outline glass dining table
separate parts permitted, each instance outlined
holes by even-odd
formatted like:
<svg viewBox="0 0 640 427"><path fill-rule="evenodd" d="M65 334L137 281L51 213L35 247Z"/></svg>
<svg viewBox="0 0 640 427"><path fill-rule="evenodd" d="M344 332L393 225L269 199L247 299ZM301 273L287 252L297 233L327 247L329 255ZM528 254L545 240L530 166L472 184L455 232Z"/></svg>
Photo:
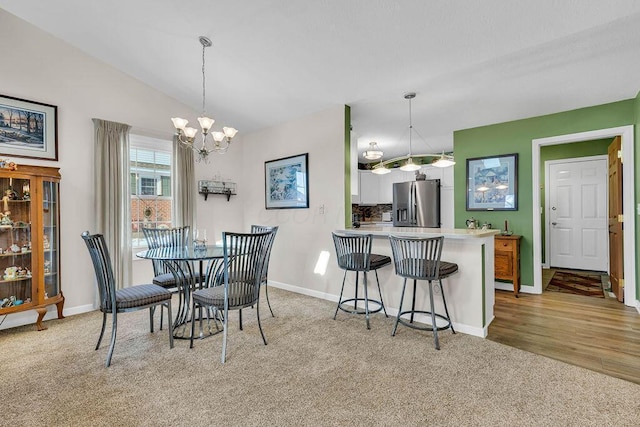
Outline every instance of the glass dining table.
<svg viewBox="0 0 640 427"><path fill-rule="evenodd" d="M195 247L191 245L182 247L168 247L152 249L135 253L138 258L162 261L173 275L177 284L179 305L174 323L174 337L180 339L190 339L190 333L191 307L191 295L194 290L212 285L216 282L216 278L223 274L223 260L224 254L223 247L218 246ZM203 331L200 327L200 338L215 334L221 331L218 326L216 317L218 313L207 312L207 330ZM215 329L210 325L214 323Z"/></svg>

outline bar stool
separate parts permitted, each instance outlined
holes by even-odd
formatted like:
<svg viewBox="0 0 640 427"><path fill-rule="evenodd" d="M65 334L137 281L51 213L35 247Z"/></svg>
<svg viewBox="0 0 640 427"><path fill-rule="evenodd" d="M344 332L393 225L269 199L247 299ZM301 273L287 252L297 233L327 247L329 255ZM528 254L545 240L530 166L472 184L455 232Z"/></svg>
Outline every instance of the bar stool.
<svg viewBox="0 0 640 427"><path fill-rule="evenodd" d="M389 237L397 276L404 277L404 281L400 304L392 333L394 337L399 323L415 329L433 331L434 336L435 348L440 350L438 331L449 329L456 334L450 318L442 285L442 280L458 271L458 264L440 261L444 237L426 238L402 237L390 235ZM416 280L426 280L429 284L430 311L416 310L415 306L416 290ZM435 313L432 281L439 281L442 298L444 305L445 315ZM407 279L413 279L413 294L411 310L401 311L407 283ZM431 318L431 325L425 326L418 326L413 323L415 313L428 314ZM445 326L437 326L436 318L446 320ZM410 314L410 321L400 318L406 314Z"/></svg>
<svg viewBox="0 0 640 427"><path fill-rule="evenodd" d="M332 234L336 251L338 264L340 268L345 270L343 279L341 292L334 316L334 321L339 310L354 314L365 314L367 329L371 329L369 320L370 314L376 313L383 310L387 318L388 316L382 298L377 270L382 267L391 264L391 258L385 255L371 254L372 238L372 234L346 234L333 232ZM355 297L343 299L345 280L348 271L356 271L355 292ZM380 301L368 298L368 291L367 272L372 270L375 272ZM359 272L363 272L364 276L364 298L358 296L358 284ZM364 309L358 309L358 302L364 302ZM378 306L373 309L369 309L369 303L373 303ZM349 302L353 302L353 308L347 307Z"/></svg>

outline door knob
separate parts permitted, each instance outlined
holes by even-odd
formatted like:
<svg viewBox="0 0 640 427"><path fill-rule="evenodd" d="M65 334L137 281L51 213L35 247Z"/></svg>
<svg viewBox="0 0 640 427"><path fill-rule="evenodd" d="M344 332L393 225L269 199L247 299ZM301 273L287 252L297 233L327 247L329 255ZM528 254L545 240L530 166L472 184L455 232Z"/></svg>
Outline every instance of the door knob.
<svg viewBox="0 0 640 427"><path fill-rule="evenodd" d="M557 223L555 222L550 223L553 225L557 225Z"/></svg>

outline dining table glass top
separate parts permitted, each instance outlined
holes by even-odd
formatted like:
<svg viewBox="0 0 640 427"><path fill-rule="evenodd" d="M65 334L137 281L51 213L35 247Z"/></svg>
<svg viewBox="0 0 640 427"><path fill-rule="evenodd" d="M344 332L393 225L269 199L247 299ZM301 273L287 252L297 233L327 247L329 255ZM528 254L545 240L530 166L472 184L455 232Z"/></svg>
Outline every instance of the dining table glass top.
<svg viewBox="0 0 640 427"><path fill-rule="evenodd" d="M151 259L165 261L196 261L223 258L224 254L222 246L209 245L201 248L197 248L192 245L179 247L165 247L150 249L136 253L137 258Z"/></svg>

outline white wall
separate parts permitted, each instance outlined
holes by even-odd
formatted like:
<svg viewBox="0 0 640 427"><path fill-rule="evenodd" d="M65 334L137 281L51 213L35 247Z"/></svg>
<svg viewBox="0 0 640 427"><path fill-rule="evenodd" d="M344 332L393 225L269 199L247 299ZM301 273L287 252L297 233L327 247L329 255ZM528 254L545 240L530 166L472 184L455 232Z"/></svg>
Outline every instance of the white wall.
<svg viewBox="0 0 640 427"><path fill-rule="evenodd" d="M344 228L344 134L345 106L335 108L251 134L238 133L228 153L223 155L211 154L210 164L196 163L196 180L220 177L237 183L238 195L227 202L225 197L210 195L207 201L198 195L196 227L207 229L209 241L219 239L222 231L248 230L252 223L281 226L271 256L270 279L316 296L338 295L342 275L335 262L331 231ZM66 298L64 314L70 315L94 309L96 297L95 279L89 256L80 235L85 230L95 231L93 184L93 148L94 134L92 117L131 124L133 133L170 139L174 131L169 118L177 116L195 119L195 111L93 58L0 9L0 70L1 94L56 105L58 109L58 162L13 158L17 163L60 167L61 173L61 249L62 289ZM310 209L264 210L264 161L309 152ZM35 310L9 315L0 329L36 322ZM132 284L148 281L152 271L150 262L135 260ZM313 272L321 251L327 251L331 256L325 276ZM51 310L45 319L56 318ZM320 214L320 206L324 206L324 214Z"/></svg>
<svg viewBox="0 0 640 427"><path fill-rule="evenodd" d="M112 68L0 9L0 94L56 105L58 109L58 162L13 158L19 164L30 164L59 167L61 171L61 257L62 289L66 299L64 313L68 315L92 309L96 291L94 275L89 256L80 235L85 230L95 231L93 185L93 148L94 134L92 117L131 124L132 132L170 139L173 133L170 116L195 117L194 111L144 84ZM9 315L1 328L35 322L37 315L35 310ZM55 318L50 312L46 318Z"/></svg>
<svg viewBox="0 0 640 427"><path fill-rule="evenodd" d="M244 136L243 141L244 176L242 182L244 195L244 218L247 229L250 224L279 225L279 230L272 251L269 270L269 280L277 282L279 286L318 296L338 295L341 283L341 271L337 267L331 231L344 228L344 174L345 106L340 106L265 130ZM309 181L310 209L287 209L265 210L264 162L309 152ZM321 251L327 251L331 256L325 276L313 273ZM324 205L324 214L319 213Z"/></svg>

